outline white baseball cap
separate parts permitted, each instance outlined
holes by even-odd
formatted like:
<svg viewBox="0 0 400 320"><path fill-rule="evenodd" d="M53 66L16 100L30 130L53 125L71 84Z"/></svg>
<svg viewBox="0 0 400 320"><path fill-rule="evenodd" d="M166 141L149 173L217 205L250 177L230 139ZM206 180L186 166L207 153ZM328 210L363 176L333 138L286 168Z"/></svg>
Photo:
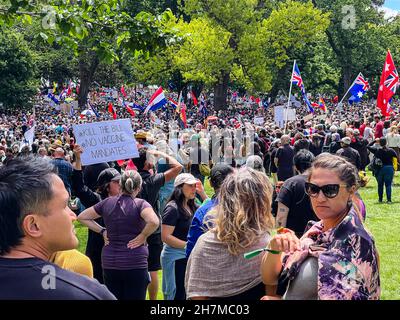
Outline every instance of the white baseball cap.
<svg viewBox="0 0 400 320"><path fill-rule="evenodd" d="M191 174L187 173L182 173L177 176L174 183L174 187L181 186L179 185L186 184L193 184L197 183L198 180Z"/></svg>

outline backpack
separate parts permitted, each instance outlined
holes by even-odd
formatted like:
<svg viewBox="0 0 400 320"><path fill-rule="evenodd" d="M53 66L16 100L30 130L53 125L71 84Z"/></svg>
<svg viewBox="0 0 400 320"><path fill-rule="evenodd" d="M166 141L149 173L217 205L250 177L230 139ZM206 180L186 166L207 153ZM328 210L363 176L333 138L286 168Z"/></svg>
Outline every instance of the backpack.
<svg viewBox="0 0 400 320"><path fill-rule="evenodd" d="M383 167L383 163L382 160L374 155L372 160L370 164L368 165L368 169L372 171L375 176L382 167Z"/></svg>

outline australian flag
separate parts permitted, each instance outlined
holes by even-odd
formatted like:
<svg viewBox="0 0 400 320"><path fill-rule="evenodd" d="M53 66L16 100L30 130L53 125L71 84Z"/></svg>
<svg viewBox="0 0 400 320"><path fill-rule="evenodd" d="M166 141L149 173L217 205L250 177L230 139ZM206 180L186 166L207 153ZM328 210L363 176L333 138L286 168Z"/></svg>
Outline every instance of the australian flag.
<svg viewBox="0 0 400 320"><path fill-rule="evenodd" d="M302 77L301 76L300 71L298 67L296 62L294 62L294 67L292 76L291 80L292 84L296 85L300 88L303 99L307 106L310 113L314 113L314 110L307 96L307 94L305 90L305 88Z"/></svg>
<svg viewBox="0 0 400 320"><path fill-rule="evenodd" d="M90 108L98 119L100 115L99 114L95 107L88 101L89 110Z"/></svg>
<svg viewBox="0 0 400 320"><path fill-rule="evenodd" d="M349 99L349 103L355 103L359 102L365 93L366 92L370 89L370 86L368 82L360 72L355 81L349 91L351 93L351 97Z"/></svg>

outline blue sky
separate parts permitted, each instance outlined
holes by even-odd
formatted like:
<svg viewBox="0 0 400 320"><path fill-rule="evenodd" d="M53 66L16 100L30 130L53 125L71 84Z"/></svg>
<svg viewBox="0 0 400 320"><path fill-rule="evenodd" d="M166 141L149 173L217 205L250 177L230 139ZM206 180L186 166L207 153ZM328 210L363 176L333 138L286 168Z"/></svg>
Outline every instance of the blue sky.
<svg viewBox="0 0 400 320"><path fill-rule="evenodd" d="M384 6L394 10L400 11L400 0L386 0Z"/></svg>

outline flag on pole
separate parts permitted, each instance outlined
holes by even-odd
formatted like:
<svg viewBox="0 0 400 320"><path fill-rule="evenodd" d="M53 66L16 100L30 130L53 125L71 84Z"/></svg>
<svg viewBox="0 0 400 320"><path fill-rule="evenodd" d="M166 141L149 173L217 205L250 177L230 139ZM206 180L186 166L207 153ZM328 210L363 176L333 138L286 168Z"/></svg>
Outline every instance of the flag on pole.
<svg viewBox="0 0 400 320"><path fill-rule="evenodd" d="M326 113L327 111L326 105L324 100L321 96L318 101L318 103L312 103L312 106L320 109Z"/></svg>
<svg viewBox="0 0 400 320"><path fill-rule="evenodd" d="M128 104L130 105L129 106L133 109L131 110L135 110L139 112L143 112L144 111L144 107L141 106L133 102Z"/></svg>
<svg viewBox="0 0 400 320"><path fill-rule="evenodd" d="M88 101L89 109L92 110L96 117L99 118L100 115L99 114L94 106Z"/></svg>
<svg viewBox="0 0 400 320"><path fill-rule="evenodd" d="M388 116L391 110L390 105L390 101L393 96L396 92L398 86L400 85L399 80L399 76L397 71L391 54L389 50L388 51L386 59L383 69L380 82L377 101L377 107L380 109L383 116Z"/></svg>
<svg viewBox="0 0 400 320"><path fill-rule="evenodd" d="M50 98L55 104L59 104L60 103L58 99L56 98L54 94L48 93L48 98Z"/></svg>
<svg viewBox="0 0 400 320"><path fill-rule="evenodd" d="M349 98L349 102L350 104L359 102L363 96L370 88L369 82L366 80L364 76L360 73L349 90L350 94L351 92L351 97Z"/></svg>
<svg viewBox="0 0 400 320"><path fill-rule="evenodd" d="M110 102L109 101L108 108L109 114L110 112L113 116L114 121L116 118L117 120L117 115L112 103Z"/></svg>
<svg viewBox="0 0 400 320"><path fill-rule="evenodd" d="M65 97L66 99L68 89L66 88L64 88L61 93L59 97L60 100L65 100Z"/></svg>
<svg viewBox="0 0 400 320"><path fill-rule="evenodd" d="M178 99L178 105L176 109L175 110L178 114L179 115L178 120L179 124L182 129L187 128L186 108L186 106L184 102L184 99L182 95L182 90L181 92Z"/></svg>
<svg viewBox="0 0 400 320"><path fill-rule="evenodd" d="M175 110L176 110L178 106L178 102L177 102L171 98L168 98L169 103L171 107Z"/></svg>
<svg viewBox="0 0 400 320"><path fill-rule="evenodd" d="M184 105L182 105L180 109L179 119L179 123L182 129L183 128L187 128L187 124L186 111L186 106Z"/></svg>
<svg viewBox="0 0 400 320"><path fill-rule="evenodd" d="M153 112L165 105L167 102L167 101L164 94L163 89L162 87L159 87L153 95L150 100L147 107L144 112L145 114L149 111L153 111Z"/></svg>
<svg viewBox="0 0 400 320"><path fill-rule="evenodd" d="M127 95L125 91L124 86L122 85L120 90L124 98L125 97L127 96Z"/></svg>
<svg viewBox="0 0 400 320"><path fill-rule="evenodd" d="M193 90L190 92L194 107L195 106L199 105L198 104L198 101L193 91Z"/></svg>
<svg viewBox="0 0 400 320"><path fill-rule="evenodd" d="M71 95L72 91L72 80L70 80L68 85L67 94L68 96Z"/></svg>
<svg viewBox="0 0 400 320"><path fill-rule="evenodd" d="M130 107L128 103L125 103L125 106L128 113L131 113L129 114L133 117L135 117L135 115L136 115L134 110Z"/></svg>
<svg viewBox="0 0 400 320"><path fill-rule="evenodd" d="M310 113L314 113L314 110L307 96L307 95L301 74L296 62L295 63L293 73L291 79L292 84L296 85L300 88L303 99L307 106Z"/></svg>

